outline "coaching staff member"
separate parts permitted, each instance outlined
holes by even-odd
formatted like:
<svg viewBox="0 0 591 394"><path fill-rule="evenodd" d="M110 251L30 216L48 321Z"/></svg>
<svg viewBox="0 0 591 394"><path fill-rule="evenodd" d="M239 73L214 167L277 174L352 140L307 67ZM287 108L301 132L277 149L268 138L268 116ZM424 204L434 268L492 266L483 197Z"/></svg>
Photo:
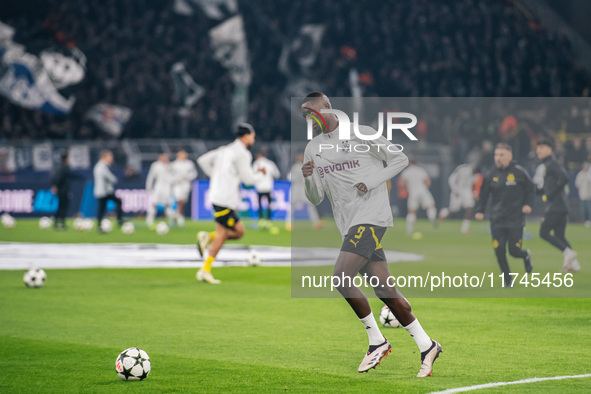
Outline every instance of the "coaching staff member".
<svg viewBox="0 0 591 394"><path fill-rule="evenodd" d="M542 139L538 141L536 151L538 157L541 161L544 169L543 185L537 188L545 204L545 213L540 228L540 237L558 249L563 253L564 258L562 270L567 272L580 270L580 266L576 258L578 254L571 247L565 236L568 212L567 197L565 191L565 187L568 183L569 179L565 169L558 163L553 154L553 144L551 140L547 139Z"/></svg>
<svg viewBox="0 0 591 394"><path fill-rule="evenodd" d="M526 272L532 272L531 252L522 250L522 236L525 223L525 214L530 214L534 195L534 185L526 171L514 162L511 147L503 142L496 146L494 156L495 166L484 179L479 198L475 208L475 217L478 221L483 219L489 197L492 197L490 219L493 245L498 263L505 277L505 287L512 287L512 280L506 254L507 243L512 257L523 258Z"/></svg>
<svg viewBox="0 0 591 394"><path fill-rule="evenodd" d="M85 180L84 176L73 173L69 166L69 159L68 152L63 152L60 157L61 165L52 178L52 185L51 190L58 198L58 208L55 214L55 220L54 225L55 229L66 229L66 218L69 205L71 181L76 180Z"/></svg>

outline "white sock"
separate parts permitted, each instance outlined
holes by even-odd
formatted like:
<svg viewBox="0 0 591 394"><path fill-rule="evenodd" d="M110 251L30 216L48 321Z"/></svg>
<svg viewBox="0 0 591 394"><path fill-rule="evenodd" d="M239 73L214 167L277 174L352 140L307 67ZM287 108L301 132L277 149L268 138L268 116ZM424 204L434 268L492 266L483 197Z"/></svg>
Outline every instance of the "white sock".
<svg viewBox="0 0 591 394"><path fill-rule="evenodd" d="M422 353L430 348L432 344L432 340L430 338L426 333L422 327L417 319L416 319L406 327L404 327L413 338L417 344L420 352Z"/></svg>
<svg viewBox="0 0 591 394"><path fill-rule="evenodd" d="M408 235L411 235L413 232L414 228L414 224L416 220L416 215L414 214L407 214L406 219L406 231Z"/></svg>
<svg viewBox="0 0 591 394"><path fill-rule="evenodd" d="M436 218L437 212L435 207L432 207L427 209L427 216L430 221L434 221Z"/></svg>
<svg viewBox="0 0 591 394"><path fill-rule="evenodd" d="M173 227L176 219L177 214L174 210L167 206L165 209L165 215L168 219L170 228L171 227Z"/></svg>
<svg viewBox="0 0 591 394"><path fill-rule="evenodd" d="M572 255L574 253L575 253L571 248L567 247L563 252L564 257L566 257Z"/></svg>
<svg viewBox="0 0 591 394"><path fill-rule="evenodd" d="M360 319L366 330L368 335L369 341L369 346L373 346L382 344L385 340L384 336L383 336L378 327L378 325L371 311L370 314L364 318Z"/></svg>
<svg viewBox="0 0 591 394"><path fill-rule="evenodd" d="M147 226L151 226L154 222L154 221L156 214L156 206L150 204L147 210L146 222Z"/></svg>
<svg viewBox="0 0 591 394"><path fill-rule="evenodd" d="M470 225L470 220L464 219L462 222L461 229L461 233L464 234L468 233Z"/></svg>
<svg viewBox="0 0 591 394"><path fill-rule="evenodd" d="M179 227L183 228L185 225L185 220L184 216L180 215L177 214L177 222L179 226Z"/></svg>

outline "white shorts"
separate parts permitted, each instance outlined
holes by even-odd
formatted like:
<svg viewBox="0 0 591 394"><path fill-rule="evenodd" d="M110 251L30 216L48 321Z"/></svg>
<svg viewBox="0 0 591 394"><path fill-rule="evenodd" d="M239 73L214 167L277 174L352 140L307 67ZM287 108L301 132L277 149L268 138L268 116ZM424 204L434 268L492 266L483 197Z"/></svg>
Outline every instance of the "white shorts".
<svg viewBox="0 0 591 394"><path fill-rule="evenodd" d="M191 192L191 183L180 183L182 184L177 184L173 186L173 194L176 200L179 201L188 201L190 192Z"/></svg>
<svg viewBox="0 0 591 394"><path fill-rule="evenodd" d="M473 208L475 203L472 192L471 190L464 190L458 193L452 192L450 196L449 209L450 212L457 212L461 209Z"/></svg>
<svg viewBox="0 0 591 394"><path fill-rule="evenodd" d="M165 205L169 205L171 201L171 197L170 192L169 190L153 190L151 193L151 203L155 205L159 205L161 204Z"/></svg>
<svg viewBox="0 0 591 394"><path fill-rule="evenodd" d="M430 207L435 207L435 202L430 192L426 191L427 192L414 193L409 195L407 203L407 207L409 211L415 211L419 209L419 208L426 209Z"/></svg>

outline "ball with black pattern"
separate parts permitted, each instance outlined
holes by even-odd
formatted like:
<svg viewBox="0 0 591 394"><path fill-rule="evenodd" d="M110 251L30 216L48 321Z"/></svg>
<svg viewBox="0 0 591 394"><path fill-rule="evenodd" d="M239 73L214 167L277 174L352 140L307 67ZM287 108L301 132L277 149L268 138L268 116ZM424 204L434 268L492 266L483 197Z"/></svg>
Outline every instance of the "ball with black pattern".
<svg viewBox="0 0 591 394"><path fill-rule="evenodd" d="M144 380L149 374L151 370L151 363L150 358L146 352L136 347L131 347L120 353L116 360L116 371L118 375L122 380L131 381L137 381Z"/></svg>
<svg viewBox="0 0 591 394"><path fill-rule="evenodd" d="M37 288L42 287L45 283L47 277L45 272L43 269L33 268L26 272L23 277L23 280L26 286L30 288Z"/></svg>
<svg viewBox="0 0 591 394"><path fill-rule="evenodd" d="M387 305L384 305L381 310L380 313L379 319L381 323L384 327L391 328L396 328L401 326L401 325L394 315L390 310Z"/></svg>

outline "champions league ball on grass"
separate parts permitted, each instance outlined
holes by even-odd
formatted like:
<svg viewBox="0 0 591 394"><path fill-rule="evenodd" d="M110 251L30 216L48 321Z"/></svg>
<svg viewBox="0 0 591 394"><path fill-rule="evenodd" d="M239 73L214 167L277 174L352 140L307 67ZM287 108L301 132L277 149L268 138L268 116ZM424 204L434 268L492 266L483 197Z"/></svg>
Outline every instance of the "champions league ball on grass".
<svg viewBox="0 0 591 394"><path fill-rule="evenodd" d="M164 235L168 233L169 232L169 228L167 224L166 223L161 221L156 226L156 233L159 235Z"/></svg>
<svg viewBox="0 0 591 394"><path fill-rule="evenodd" d="M82 221L81 230L85 231L89 231L93 229L94 227L94 222L92 219L86 218L87 219L82 219Z"/></svg>
<svg viewBox="0 0 591 394"><path fill-rule="evenodd" d="M379 319L381 323L384 327L392 328L396 328L401 326L401 325L396 318L392 313L390 310L387 305L384 305L381 310L380 314Z"/></svg>
<svg viewBox="0 0 591 394"><path fill-rule="evenodd" d="M247 266L257 266L261 263L261 259L260 256L256 250L250 250L246 259L246 262Z"/></svg>
<svg viewBox="0 0 591 394"><path fill-rule="evenodd" d="M73 228L78 231L80 231L84 229L84 219L78 217L74 219L73 224Z"/></svg>
<svg viewBox="0 0 591 394"><path fill-rule="evenodd" d="M52 224L52 220L48 217L46 216L44 216L39 219L39 228L44 230L50 228Z"/></svg>
<svg viewBox="0 0 591 394"><path fill-rule="evenodd" d="M113 226L111 220L107 219L103 219L100 224L100 227L102 231L107 233L112 231Z"/></svg>
<svg viewBox="0 0 591 394"><path fill-rule="evenodd" d="M5 213L0 216L0 221L5 228L11 228L15 227L16 223L16 221L14 217L7 213Z"/></svg>
<svg viewBox="0 0 591 394"><path fill-rule="evenodd" d="M30 288L37 288L41 287L45 284L46 278L46 272L42 269L31 269L24 274L23 280L26 286Z"/></svg>
<svg viewBox="0 0 591 394"><path fill-rule="evenodd" d="M130 234L134 233L135 229L134 224L130 222L126 222L122 225L121 230L124 234Z"/></svg>
<svg viewBox="0 0 591 394"><path fill-rule="evenodd" d="M143 380L147 377L151 370L151 365L150 358L146 352L136 347L132 347L127 349L120 353L116 360L116 370L117 374L122 380L131 381L136 381Z"/></svg>

